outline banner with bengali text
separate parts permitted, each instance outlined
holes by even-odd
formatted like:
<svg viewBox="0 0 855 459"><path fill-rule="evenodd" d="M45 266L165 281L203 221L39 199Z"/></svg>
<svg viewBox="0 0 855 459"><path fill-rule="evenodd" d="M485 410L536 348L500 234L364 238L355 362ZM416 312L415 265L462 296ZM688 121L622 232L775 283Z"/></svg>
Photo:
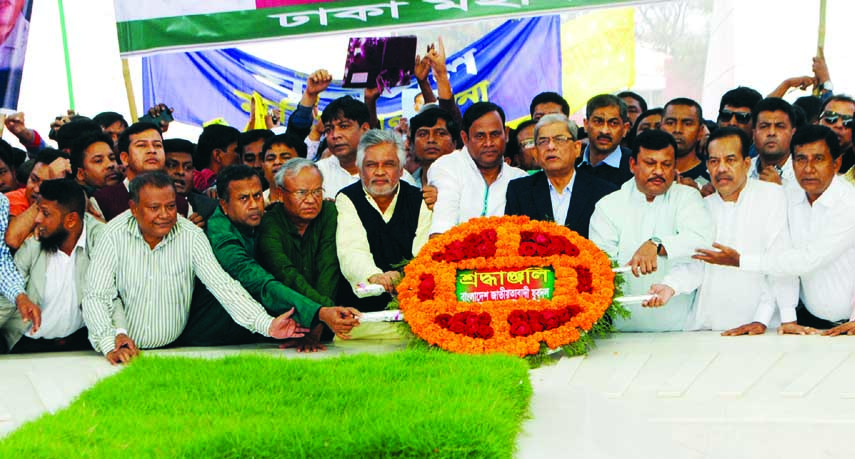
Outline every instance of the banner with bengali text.
<svg viewBox="0 0 855 459"><path fill-rule="evenodd" d="M220 47L285 37L338 33L363 29L400 29L409 25L444 24L489 18L534 16L567 10L589 8L626 3L640 3L636 0L381 0L372 2L364 0L226 0L209 1L189 0L114 0L120 53L124 57L168 50L189 50L210 47Z"/></svg>
<svg viewBox="0 0 855 459"><path fill-rule="evenodd" d="M259 93L268 106L278 106L286 119L300 100L308 75L265 61L235 48L155 55L142 58L144 107L163 102L174 108L173 116L179 121L200 126L208 120L222 116L230 125L242 128L247 122L253 93ZM505 109L508 121L527 116L531 95L544 91L562 92L560 18L556 16L544 16L508 21L447 59L451 83L462 111L476 101L488 101L496 103ZM394 88L380 97L377 111L383 128L397 126L402 114L402 91L418 87L414 79L411 85ZM347 94L358 96L354 89L343 89L338 81L321 95L319 106L322 110L331 100Z"/></svg>

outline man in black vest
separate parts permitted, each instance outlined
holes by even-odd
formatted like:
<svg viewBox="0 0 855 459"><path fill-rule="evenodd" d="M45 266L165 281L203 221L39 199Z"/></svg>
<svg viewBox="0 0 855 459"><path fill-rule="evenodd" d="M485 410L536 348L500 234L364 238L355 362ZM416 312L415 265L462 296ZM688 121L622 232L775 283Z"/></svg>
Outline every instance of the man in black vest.
<svg viewBox="0 0 855 459"><path fill-rule="evenodd" d="M356 162L361 180L342 189L336 197L336 205L338 212L338 228L336 234L337 252L343 275L352 289L341 289L347 297L339 298L340 303L355 307L361 311L374 311L383 310L391 299L390 295L402 275L394 266L415 256L427 240L432 215L424 203L420 190L401 180L406 156L401 137L392 131L371 130L363 134L358 146ZM359 285L371 287L373 283L383 287L381 294L357 299L354 293L364 296Z"/></svg>

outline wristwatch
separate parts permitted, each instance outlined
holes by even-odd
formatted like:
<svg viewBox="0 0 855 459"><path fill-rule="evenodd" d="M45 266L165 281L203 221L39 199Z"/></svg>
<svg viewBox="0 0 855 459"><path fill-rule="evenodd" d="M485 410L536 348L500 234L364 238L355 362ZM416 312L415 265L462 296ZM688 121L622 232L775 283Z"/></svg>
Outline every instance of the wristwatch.
<svg viewBox="0 0 855 459"><path fill-rule="evenodd" d="M831 81L832 80L830 80L823 82L820 86L822 91L828 91L833 92L833 85Z"/></svg>
<svg viewBox="0 0 855 459"><path fill-rule="evenodd" d="M655 244L657 248L657 252L656 250L657 255L661 253L663 246L662 240L659 238L654 236L649 239L649 241Z"/></svg>

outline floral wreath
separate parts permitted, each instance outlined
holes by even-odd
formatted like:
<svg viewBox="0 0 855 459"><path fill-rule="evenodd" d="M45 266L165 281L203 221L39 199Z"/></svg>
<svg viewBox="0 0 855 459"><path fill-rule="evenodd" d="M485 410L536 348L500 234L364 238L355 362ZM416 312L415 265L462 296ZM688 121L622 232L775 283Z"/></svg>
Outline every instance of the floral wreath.
<svg viewBox="0 0 855 459"><path fill-rule="evenodd" d="M571 355L584 354L593 343L592 336L611 331L611 321L603 317L625 316L627 311L612 301L617 292L615 275L609 257L588 240L567 228L552 222L536 221L523 216L503 216L472 219L429 241L415 258L406 265L404 278L398 286L398 305L411 332L428 343L453 352L474 354L503 353L521 356L543 355L547 350L562 347ZM472 286L485 288L491 291L464 291Z"/></svg>

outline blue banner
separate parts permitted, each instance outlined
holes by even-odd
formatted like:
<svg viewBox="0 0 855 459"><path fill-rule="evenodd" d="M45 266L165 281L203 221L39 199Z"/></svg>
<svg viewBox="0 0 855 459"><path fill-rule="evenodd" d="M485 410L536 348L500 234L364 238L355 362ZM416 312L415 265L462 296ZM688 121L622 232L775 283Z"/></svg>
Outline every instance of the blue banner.
<svg viewBox="0 0 855 459"><path fill-rule="evenodd" d="M254 91L259 93L269 105L279 106L286 119L299 101L308 75L259 59L236 48L206 51L166 54L143 58L143 96L145 108L162 102L173 108L175 120L197 125L220 116L233 126L243 129L248 119L251 96ZM457 101L463 111L474 102L487 100L498 104L505 110L508 121L528 116L529 104L533 96L542 91L561 92L560 18L556 15L508 21L480 39L448 58L447 65ZM392 88L390 93L384 93L378 101L378 115L384 128L394 127L399 122L402 112L402 91L407 88L418 88L415 79L409 87ZM334 83L322 94L319 106L322 110L332 99L348 94L354 95L354 89L342 88Z"/></svg>

